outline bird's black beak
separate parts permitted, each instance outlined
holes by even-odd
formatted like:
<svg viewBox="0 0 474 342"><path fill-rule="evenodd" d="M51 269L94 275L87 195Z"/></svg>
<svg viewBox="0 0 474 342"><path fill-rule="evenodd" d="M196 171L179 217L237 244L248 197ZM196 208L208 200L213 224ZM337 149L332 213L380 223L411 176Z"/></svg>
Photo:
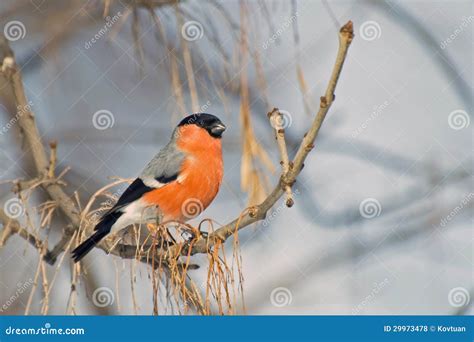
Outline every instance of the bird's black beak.
<svg viewBox="0 0 474 342"><path fill-rule="evenodd" d="M225 125L221 123L216 123L218 124L213 125L210 130L211 131L211 135L215 137L221 137L223 132L226 130L226 126Z"/></svg>

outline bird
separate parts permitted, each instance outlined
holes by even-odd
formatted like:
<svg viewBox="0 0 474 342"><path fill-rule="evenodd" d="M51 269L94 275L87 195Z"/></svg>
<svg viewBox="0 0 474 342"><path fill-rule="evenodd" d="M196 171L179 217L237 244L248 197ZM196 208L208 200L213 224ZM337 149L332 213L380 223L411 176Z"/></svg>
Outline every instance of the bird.
<svg viewBox="0 0 474 342"><path fill-rule="evenodd" d="M175 221L184 222L196 216L209 206L216 196L223 178L222 135L226 128L219 118L211 114L205 113L196 113L187 116L181 120L173 132L170 140L151 160L139 175L128 187L119 198L115 205L102 216L94 228L94 233L72 251L72 258L74 262L78 262L96 245L109 234L118 232L133 224L155 222L159 218L160 222Z"/></svg>

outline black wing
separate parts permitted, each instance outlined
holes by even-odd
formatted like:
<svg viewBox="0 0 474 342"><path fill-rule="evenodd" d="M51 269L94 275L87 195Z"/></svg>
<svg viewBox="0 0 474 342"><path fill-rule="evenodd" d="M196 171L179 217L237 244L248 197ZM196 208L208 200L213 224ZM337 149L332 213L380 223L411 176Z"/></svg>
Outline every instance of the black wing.
<svg viewBox="0 0 474 342"><path fill-rule="evenodd" d="M137 178L124 192L119 199L115 205L111 208L109 212L117 211L124 206L142 197L142 195L156 189L151 187L146 186L140 178Z"/></svg>
<svg viewBox="0 0 474 342"><path fill-rule="evenodd" d="M99 222L94 229L95 231L99 231L105 234L101 238L107 234L110 230L112 226L124 212L119 210L128 204L133 202L138 199L144 194L155 189L153 188L146 186L140 178L137 178L123 193L115 205L102 216ZM84 255L92 248L94 244L90 243L92 247L86 249Z"/></svg>
<svg viewBox="0 0 474 342"><path fill-rule="evenodd" d="M134 181L124 192L119 199L116 204L112 207L108 213L115 212L121 208L129 204L142 197L143 194L147 193L156 189L155 187L150 187L144 184L143 180L139 177L134 180ZM177 179L178 175L177 173L170 176L164 176L156 177L155 180L164 185L173 181Z"/></svg>

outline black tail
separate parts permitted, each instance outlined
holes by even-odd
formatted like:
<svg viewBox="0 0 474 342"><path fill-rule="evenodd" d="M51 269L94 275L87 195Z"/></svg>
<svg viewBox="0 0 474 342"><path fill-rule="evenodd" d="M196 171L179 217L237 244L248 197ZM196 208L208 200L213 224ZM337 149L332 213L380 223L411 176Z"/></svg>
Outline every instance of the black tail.
<svg viewBox="0 0 474 342"><path fill-rule="evenodd" d="M112 213L105 215L95 228L95 233L90 237L83 242L72 251L72 257L74 262L76 263L82 259L86 254L90 252L92 248L100 242L110 231L112 226L117 220L122 213Z"/></svg>

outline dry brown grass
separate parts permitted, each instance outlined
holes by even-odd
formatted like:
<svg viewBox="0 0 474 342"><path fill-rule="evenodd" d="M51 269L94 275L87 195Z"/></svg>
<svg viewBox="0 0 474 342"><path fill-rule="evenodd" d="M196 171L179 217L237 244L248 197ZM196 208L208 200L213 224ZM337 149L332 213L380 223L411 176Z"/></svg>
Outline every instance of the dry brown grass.
<svg viewBox="0 0 474 342"><path fill-rule="evenodd" d="M333 94L352 36L352 22L347 23L340 32L340 49L327 91L321 99L320 107L307 135L303 139L294 160L290 163L287 155L278 185L268 196L269 182L268 175L275 171L274 165L254 132L252 105L250 101L248 75L252 62L260 76L258 85L267 106L266 83L257 48L253 51L247 28L256 26L249 16L249 3L240 1L240 26L236 26L231 17L219 3L209 2L228 24L231 36L235 34L234 52L230 58L220 46L218 35L211 32L207 39L215 48L221 60L220 70L210 66L198 45L191 45L184 39L171 43L167 38L170 25L165 25L154 11L169 4L173 6L175 30L179 29L184 20L193 19L193 14L175 1L125 1L124 16L111 33L117 35L129 19L136 55L143 69L147 51L141 43L141 17L138 11L147 13L155 25L158 48L165 48L168 56L171 90L175 96L177 109L171 113L187 114L185 94L189 92L192 111L199 111L200 96L213 96L211 101L220 101L227 108L227 93L239 94L242 146L241 189L247 193L249 206L233 222L220 226L207 218L197 227L179 222L163 222L130 228L125 236L113 236L103 241L98 247L106 252L130 260L130 275L134 312L139 312L135 294L135 282L138 262L149 264L150 278L153 286L152 299L154 314L158 314L163 306L184 315L190 311L202 314L232 314L245 311L243 288L242 260L239 248L238 230L264 217L266 213L284 193L291 199L291 188L316 137L326 114L334 98ZM0 218L4 223L1 244L5 243L12 234L18 234L39 251L39 260L25 313L30 313L33 299L38 288L42 289L41 314L47 314L50 309L50 298L60 269L70 249L89 235L100 216L114 204L120 192L110 193L111 189L129 180L118 179L96 191L83 206L78 192L70 196L65 191L67 185L62 179L68 168L56 175L56 143L50 143L49 155L44 149L32 110L28 110L18 121L31 152L38 178L12 181L13 191L19 198L25 209L24 221L10 220L0 208ZM23 109L27 103L20 70L6 41L2 39L2 73L10 84L14 102ZM53 23L44 33L53 35L41 49L42 54L52 53L73 35L77 26L72 24L60 30ZM121 2L106 0L95 3L95 9L71 20L82 26L92 25L96 14L100 17L112 13ZM85 275L90 282L93 277L81 263L75 265L70 262L72 284L66 311L76 314L77 285ZM58 211L67 218L68 224L63 230L61 239L52 249L48 247L49 230ZM190 271L197 267L191 260L194 253L205 253L207 279L199 286L193 279ZM43 23L48 15L61 18L71 16L71 12L81 7L81 1L72 1L67 11L59 15L60 8L49 8L40 16ZM50 198L30 206L31 195L39 188L44 189ZM299 83L303 94L308 91L301 69L297 69ZM232 252L226 250L224 241L233 235ZM235 83L230 75L233 68L238 70L240 77ZM210 91L196 86L207 81L212 85ZM46 263L55 265L54 273L48 275ZM117 299L119 310L118 280L116 276ZM37 226L33 219L37 214L40 222ZM276 134L281 144L285 138ZM16 10L23 8L18 1ZM208 233L202 232L204 226Z"/></svg>
<svg viewBox="0 0 474 342"><path fill-rule="evenodd" d="M242 263L239 251L238 235L236 231L230 262L223 243L216 244L207 254L207 264L200 266L207 268L207 278L204 283L198 284L193 280L192 271L198 266L193 264L190 252L192 248L183 256L182 247L187 246L192 246L194 240L198 239L204 234L213 233L215 224L212 220L203 219L198 228L181 222L167 222L131 227L125 236L113 236L106 239L102 244L104 249L112 253L119 243L127 243L136 247L135 260L129 263L131 279L136 277L136 262L146 262L152 266L149 271L153 287L152 301L154 314L158 314L160 310L160 298L163 306L168 309L173 309L175 313L184 314L195 312L205 315L216 314L232 314L236 312L235 307L243 308ZM97 191L85 206L81 214L82 222L80 234L83 238L89 236L99 217L112 206L116 199L116 194L110 192L113 188L130 181L125 179L117 179ZM157 254L157 250L164 246L180 246L175 252ZM80 277L87 270L78 266L73 277ZM132 280L132 293L134 292L134 281ZM204 227L209 232L203 233ZM136 309L136 299L134 305Z"/></svg>

